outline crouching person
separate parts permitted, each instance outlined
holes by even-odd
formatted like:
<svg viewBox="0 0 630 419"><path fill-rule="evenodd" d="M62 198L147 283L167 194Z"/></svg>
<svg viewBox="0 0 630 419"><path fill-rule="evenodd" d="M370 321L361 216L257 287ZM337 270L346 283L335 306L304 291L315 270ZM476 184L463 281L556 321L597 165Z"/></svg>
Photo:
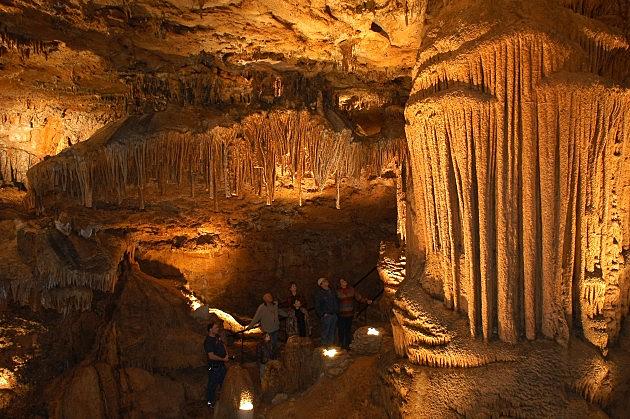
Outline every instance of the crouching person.
<svg viewBox="0 0 630 419"><path fill-rule="evenodd" d="M225 378L227 370L226 364L229 359L226 347L219 334L221 321L217 320L212 320L208 325L207 329L208 333L204 342L204 350L206 354L208 362L208 371L207 402L209 408L214 408L216 399L217 388L221 386Z"/></svg>

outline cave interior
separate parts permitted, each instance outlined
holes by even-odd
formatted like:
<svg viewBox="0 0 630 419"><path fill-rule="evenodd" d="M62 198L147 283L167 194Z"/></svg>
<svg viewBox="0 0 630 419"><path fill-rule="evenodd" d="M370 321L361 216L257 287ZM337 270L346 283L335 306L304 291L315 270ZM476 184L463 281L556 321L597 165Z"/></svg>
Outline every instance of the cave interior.
<svg viewBox="0 0 630 419"><path fill-rule="evenodd" d="M38 418L289 418L630 417L630 108L630 0L0 0L0 416ZM279 355L260 374L256 347L263 334L259 328L243 332L266 292L285 302L290 282L296 283L314 330L310 337L287 337L281 320ZM321 344L322 322L313 310L319 278L327 278L335 288L343 277L365 298L355 304L351 348ZM220 318L231 359L214 408L206 406L207 361L202 348L209 320Z"/></svg>

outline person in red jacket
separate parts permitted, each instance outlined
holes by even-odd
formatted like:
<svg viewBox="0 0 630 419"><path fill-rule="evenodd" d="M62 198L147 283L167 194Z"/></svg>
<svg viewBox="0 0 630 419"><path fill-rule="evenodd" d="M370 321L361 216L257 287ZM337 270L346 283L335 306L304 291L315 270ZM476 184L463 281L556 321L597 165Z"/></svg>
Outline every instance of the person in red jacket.
<svg viewBox="0 0 630 419"><path fill-rule="evenodd" d="M362 303L371 304L372 300L363 297L351 286L343 278L339 280L339 286L337 290L337 297L339 302L338 323L338 330L340 345L343 349L348 349L352 340L352 323L355 311L354 306L355 300Z"/></svg>

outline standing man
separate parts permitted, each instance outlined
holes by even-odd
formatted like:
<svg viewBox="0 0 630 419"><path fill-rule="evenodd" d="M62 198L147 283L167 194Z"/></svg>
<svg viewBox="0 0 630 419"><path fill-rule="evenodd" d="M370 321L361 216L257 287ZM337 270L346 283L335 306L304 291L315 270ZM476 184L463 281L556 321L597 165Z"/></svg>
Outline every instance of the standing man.
<svg viewBox="0 0 630 419"><path fill-rule="evenodd" d="M279 316L287 317L287 313L283 310L278 308L278 303L274 301L271 293L265 293L263 296L263 303L258 307L254 316L249 325L244 330L249 330L260 322L260 326L263 332L269 334L274 352L276 353L278 346Z"/></svg>
<svg viewBox="0 0 630 419"><path fill-rule="evenodd" d="M337 290L337 295L339 303L339 309L338 326L340 345L343 349L348 349L352 340L352 324L355 312L354 303L355 300L362 303L372 304L372 300L363 297L351 286L343 278L339 280L339 287Z"/></svg>
<svg viewBox="0 0 630 419"><path fill-rule="evenodd" d="M315 299L315 310L320 319L321 325L321 345L330 345L334 343L338 309L338 301L336 295L330 288L329 281L325 278L320 278L318 281L319 290L318 288Z"/></svg>
<svg viewBox="0 0 630 419"><path fill-rule="evenodd" d="M207 357L208 363L207 403L209 408L214 408L215 404L217 388L224 382L227 369L226 364L229 359L226 347L219 334L220 330L220 321L212 319L207 328L208 333L204 342L204 351Z"/></svg>

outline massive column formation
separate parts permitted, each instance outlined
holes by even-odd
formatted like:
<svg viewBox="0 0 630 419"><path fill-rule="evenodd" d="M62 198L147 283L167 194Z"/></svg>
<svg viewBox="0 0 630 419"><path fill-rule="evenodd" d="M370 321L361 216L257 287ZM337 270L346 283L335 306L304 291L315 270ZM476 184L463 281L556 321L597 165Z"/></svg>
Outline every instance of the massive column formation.
<svg viewBox="0 0 630 419"><path fill-rule="evenodd" d="M426 253L426 270L442 288L446 305L468 313L471 335L491 339L496 332L501 340L511 342L545 336L565 343L574 329L604 351L616 338L628 307L629 274L624 258L629 256L630 136L629 43L620 29L576 12L582 10L544 1L461 1L448 5L429 23L413 75L413 87L406 111L411 180L415 191L408 201L419 215L413 227L420 234Z"/></svg>

